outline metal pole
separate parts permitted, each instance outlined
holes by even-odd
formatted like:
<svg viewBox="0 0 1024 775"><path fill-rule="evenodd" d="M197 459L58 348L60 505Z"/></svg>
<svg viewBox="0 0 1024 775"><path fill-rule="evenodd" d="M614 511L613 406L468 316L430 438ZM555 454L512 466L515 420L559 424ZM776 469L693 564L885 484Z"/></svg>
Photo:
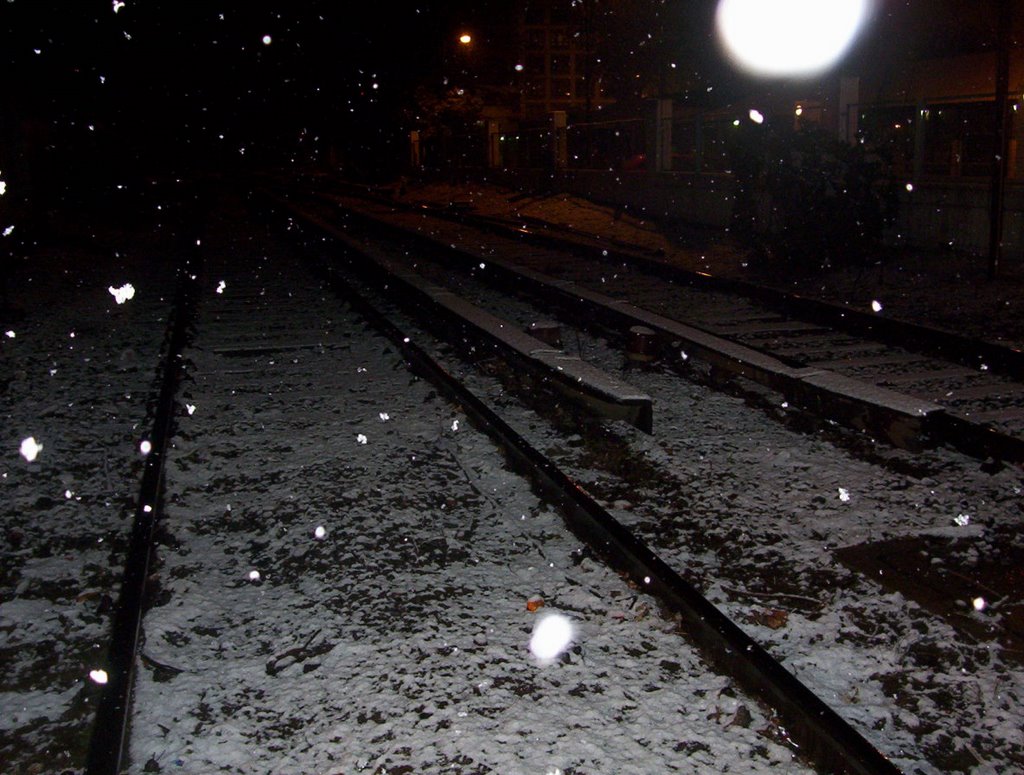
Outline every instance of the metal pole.
<svg viewBox="0 0 1024 775"><path fill-rule="evenodd" d="M989 280L997 276L1001 257L1006 173L1010 139L1008 102L1009 78L1009 54L1011 15L1011 0L997 0L997 45L994 146L990 206L989 262L988 270Z"/></svg>

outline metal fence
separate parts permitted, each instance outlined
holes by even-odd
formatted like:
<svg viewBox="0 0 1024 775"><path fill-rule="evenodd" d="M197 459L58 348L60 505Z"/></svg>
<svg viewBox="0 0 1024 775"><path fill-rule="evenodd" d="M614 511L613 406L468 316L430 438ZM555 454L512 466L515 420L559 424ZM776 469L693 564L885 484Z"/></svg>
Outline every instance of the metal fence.
<svg viewBox="0 0 1024 775"><path fill-rule="evenodd" d="M858 140L881 152L891 167L893 176L905 178L986 178L993 174L993 151L996 135L994 94L985 99L901 104L857 105ZM1021 178L1022 172L1015 142L1011 142L1007 169L1009 178ZM1007 106L1016 126L1020 125L1018 101L1012 99Z"/></svg>
<svg viewBox="0 0 1024 775"><path fill-rule="evenodd" d="M552 129L549 121L543 124L523 125L513 131L503 132L499 137L502 161L505 166L518 169L535 169L552 167L553 161Z"/></svg>
<svg viewBox="0 0 1024 775"><path fill-rule="evenodd" d="M672 171L696 173L711 173L724 172L730 170L730 146L731 138L735 131L734 118L731 113L716 112L705 114L701 113L684 117L673 118L671 124L671 158L670 167Z"/></svg>
<svg viewBox="0 0 1024 775"><path fill-rule="evenodd" d="M644 168L647 156L645 137L645 122L642 118L572 123L567 126L567 166L574 169L627 170Z"/></svg>
<svg viewBox="0 0 1024 775"><path fill-rule="evenodd" d="M485 122L460 133L439 135L424 141L424 158L429 167L478 167L496 163L511 169L548 169L558 166L581 170L665 170L688 173L719 173L731 171L733 138L747 117L731 107L683 114L670 110L663 114L599 121L567 122L563 131L555 128L551 120L519 123L498 133L496 154ZM848 106L856 120L856 140L882 155L894 179L981 179L991 176L995 138L995 96L914 104L865 104ZM1017 151L1017 141L1011 141L1007 167L1009 179L1024 179L1024 159ZM1024 108L1015 100L1009 105L1014 133L1024 135ZM565 159L556 159L557 142L564 142Z"/></svg>

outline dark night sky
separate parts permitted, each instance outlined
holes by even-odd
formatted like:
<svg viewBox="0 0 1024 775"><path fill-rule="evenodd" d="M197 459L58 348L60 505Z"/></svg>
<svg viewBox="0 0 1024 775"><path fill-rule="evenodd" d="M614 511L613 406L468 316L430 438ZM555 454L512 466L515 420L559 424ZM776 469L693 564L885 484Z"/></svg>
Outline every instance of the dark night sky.
<svg viewBox="0 0 1024 775"><path fill-rule="evenodd" d="M88 0L72 3L49 0L0 0L4 4L0 48L4 70L17 76L7 80L2 98L7 123L32 119L34 129L67 139L77 137L87 146L115 145L124 158L148 160L239 155L258 155L270 147L298 146L304 128L307 140L326 131L367 144L382 135L381 126L394 124L398 106L407 101L415 80L431 77L436 67L439 33L459 5L443 4L368 3L355 15L351 4L332 0L231 0L204 2L185 0L128 0L115 13L113 0Z"/></svg>
<svg viewBox="0 0 1024 775"><path fill-rule="evenodd" d="M403 113L418 82L437 83L442 47L464 25L477 35L481 52L505 51L513 35L509 1L483 0L361 3L358 12L341 0L127 0L115 11L114 0L0 0L0 61L7 74L0 99L4 137L44 139L55 163L135 167L230 166L245 160L301 158L306 149L329 138L348 151L348 159L367 165L374 154L403 158ZM992 0L878 0L877 14L866 39L850 59L892 58L897 53L981 47L990 31L983 8ZM628 0L635 5L654 6L679 53L704 60L710 78L731 78L711 41L712 0Z"/></svg>

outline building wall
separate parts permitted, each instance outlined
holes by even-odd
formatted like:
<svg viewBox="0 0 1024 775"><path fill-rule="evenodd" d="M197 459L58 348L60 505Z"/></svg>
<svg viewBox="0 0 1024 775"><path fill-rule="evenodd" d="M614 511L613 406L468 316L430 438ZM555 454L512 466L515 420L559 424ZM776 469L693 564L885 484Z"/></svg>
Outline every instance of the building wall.
<svg viewBox="0 0 1024 775"><path fill-rule="evenodd" d="M527 120L547 117L554 110L568 111L594 109L607 102L601 92L593 54L593 35L587 15L592 12L590 3L577 4L568 0L529 0L520 4L518 32L519 64L523 67L519 80L521 92L520 116Z"/></svg>

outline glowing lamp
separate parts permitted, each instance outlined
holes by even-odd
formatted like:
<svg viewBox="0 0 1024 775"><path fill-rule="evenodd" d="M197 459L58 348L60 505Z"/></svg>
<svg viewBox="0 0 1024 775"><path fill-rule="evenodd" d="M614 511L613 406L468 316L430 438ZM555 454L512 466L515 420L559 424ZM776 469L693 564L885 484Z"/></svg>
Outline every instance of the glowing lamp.
<svg viewBox="0 0 1024 775"><path fill-rule="evenodd" d="M862 27L870 8L870 0L719 0L716 15L717 32L726 51L738 67L754 74L770 77L812 75L826 70L844 54Z"/></svg>

